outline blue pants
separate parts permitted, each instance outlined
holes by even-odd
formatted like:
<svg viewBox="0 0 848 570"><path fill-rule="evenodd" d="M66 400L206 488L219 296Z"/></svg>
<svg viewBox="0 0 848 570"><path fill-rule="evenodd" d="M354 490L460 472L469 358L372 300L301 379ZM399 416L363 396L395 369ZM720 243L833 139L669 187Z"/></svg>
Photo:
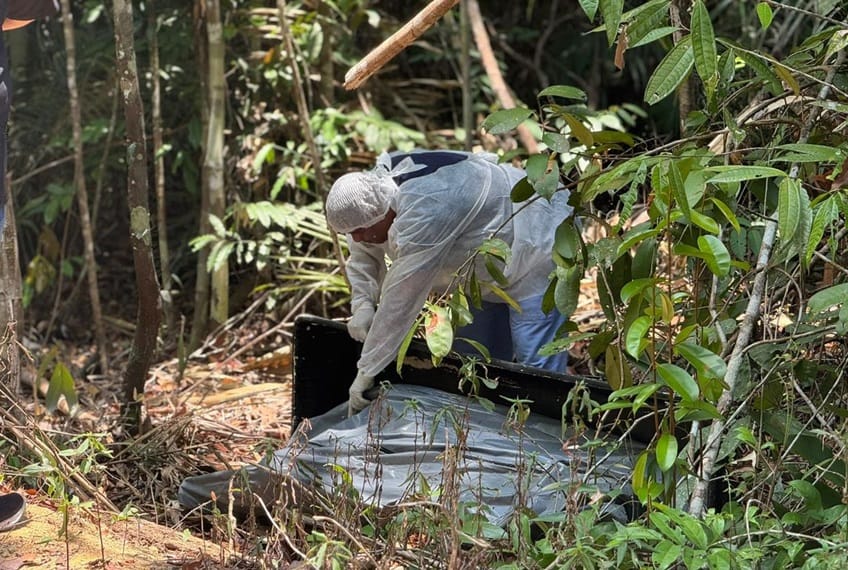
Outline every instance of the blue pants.
<svg viewBox="0 0 848 570"><path fill-rule="evenodd" d="M543 295L539 295L520 302L521 313L502 303L483 302L481 309L472 308L473 322L456 330L456 338L468 338L486 346L493 358L564 373L568 362L568 353L564 351L547 357L538 355L539 349L549 342L555 339L557 330L568 320L555 309L546 315L541 309ZM454 350L464 354L479 354L471 345L458 339L454 344Z"/></svg>

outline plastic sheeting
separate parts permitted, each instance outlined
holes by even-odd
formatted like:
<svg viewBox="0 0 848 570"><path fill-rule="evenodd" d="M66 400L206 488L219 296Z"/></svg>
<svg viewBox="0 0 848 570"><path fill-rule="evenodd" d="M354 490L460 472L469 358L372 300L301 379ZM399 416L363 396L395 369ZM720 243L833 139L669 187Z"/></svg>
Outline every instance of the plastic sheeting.
<svg viewBox="0 0 848 570"><path fill-rule="evenodd" d="M293 477L304 488L332 493L339 480L339 467L344 469L364 502L381 508L397 504L427 489L432 492L446 487L446 477L453 477L461 502L478 506L489 522L503 526L517 506L526 506L540 516L564 511L570 490L583 483L596 487L601 494L620 489L620 497L630 497L629 480L633 464L642 447L627 441L620 449L596 449L592 461L563 428L560 421L531 413L520 432L508 425L509 407L497 404L492 412L474 399L422 386L396 384L362 412L346 419L346 403L310 420L311 428L300 437L299 430L286 447L275 452L263 464L186 478L179 488L179 501L186 510L211 506L210 497L216 497L220 511L227 512L227 495L236 497L235 512L241 512L244 485L270 505L281 483ZM626 519L624 507L610 503L610 516Z"/></svg>

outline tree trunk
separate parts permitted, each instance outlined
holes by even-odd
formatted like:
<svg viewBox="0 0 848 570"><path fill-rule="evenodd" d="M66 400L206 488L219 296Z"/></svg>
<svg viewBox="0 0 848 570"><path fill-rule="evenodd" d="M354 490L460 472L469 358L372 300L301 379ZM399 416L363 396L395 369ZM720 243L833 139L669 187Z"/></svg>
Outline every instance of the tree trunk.
<svg viewBox="0 0 848 570"><path fill-rule="evenodd" d="M202 339L207 335L209 320L210 276L206 267L209 252L207 248L203 248L198 253L194 299L194 309L189 346L190 353L200 346ZM208 81L208 42L206 38L206 26L200 24L206 20L206 9L205 0L195 0L195 12L194 16L197 34L195 40L195 44L197 56L198 81L200 85L201 100L200 105L201 124L203 125L203 140L204 148L207 142L209 128ZM211 232L209 217L210 210L207 177L207 170L202 167L200 193L201 197L198 234L203 235Z"/></svg>
<svg viewBox="0 0 848 570"><path fill-rule="evenodd" d="M127 428L136 433L141 429L141 397L156 346L158 330L161 317L160 290L152 253L150 215L148 204L148 160L146 147L143 104L140 95L133 34L133 10L131 0L113 0L117 65L125 115L125 129L127 141L127 156L128 178L127 196L130 213L130 239L132 246L138 296L137 324L124 379L123 415Z"/></svg>
<svg viewBox="0 0 848 570"><path fill-rule="evenodd" d="M89 295L102 375L108 374L108 350L104 328L98 285L98 273L94 251L94 241L88 202L88 196L85 179L80 103L77 85L75 50L75 38L73 24L73 16L70 5L70 0L61 0L61 8L63 16L63 26L66 49L67 82L69 95L74 153L74 179L84 245L85 271L88 277Z"/></svg>
<svg viewBox="0 0 848 570"><path fill-rule="evenodd" d="M6 216L4 228L0 234L0 381L13 395L19 390L20 373L18 341L17 332L22 321L22 280L18 258L17 237L12 195L10 185L11 179L7 176L6 185ZM0 397L3 406L10 410L9 404Z"/></svg>
<svg viewBox="0 0 848 570"><path fill-rule="evenodd" d="M691 0L672 0L670 7L670 19L671 25L676 27L676 31L673 34L673 41L676 46L684 36L684 30L689 29L690 18L688 13L691 6ZM686 128L686 120L693 107L692 85L693 79L691 75L679 85L677 92L678 98L680 137L685 136Z"/></svg>
<svg viewBox="0 0 848 570"><path fill-rule="evenodd" d="M161 86L158 39L158 21L154 7L154 0L149 0L147 8L148 12L148 24L151 36L150 51L150 64L153 90L151 95L152 115L152 129L155 185L157 205L157 221L159 258L162 281L164 316L166 325L165 330L165 335L169 342L174 340L176 331L176 318L172 288L172 277L170 269L170 255L168 243L166 204L165 173L164 156L162 152L163 146L163 133L161 103Z"/></svg>
<svg viewBox="0 0 848 570"><path fill-rule="evenodd" d="M206 173L208 188L210 214L223 219L226 208L226 197L223 172L223 157L225 114L225 50L219 0L206 0L206 22L208 46L208 88L209 119L203 168ZM229 281L228 264L226 260L212 273L211 292L210 317L213 327L222 324L228 319Z"/></svg>

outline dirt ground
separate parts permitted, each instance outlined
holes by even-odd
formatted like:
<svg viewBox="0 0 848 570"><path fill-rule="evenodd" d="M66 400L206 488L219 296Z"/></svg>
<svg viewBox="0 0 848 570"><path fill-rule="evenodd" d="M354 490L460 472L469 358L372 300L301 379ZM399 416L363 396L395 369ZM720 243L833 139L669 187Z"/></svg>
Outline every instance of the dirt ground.
<svg viewBox="0 0 848 570"><path fill-rule="evenodd" d="M94 508L70 507L66 533L63 514L57 503L48 498L44 490L9 489L0 484L0 492L19 491L27 498L27 518L14 529L0 534L0 570L58 569L187 570L251 568L250 562L231 553L239 548L202 539L210 534L186 519L176 503L176 489L183 478L200 472L232 468L260 459L257 450L264 446L281 446L287 437L291 415L291 361L289 347L264 357L192 363L179 376L176 362L163 362L152 368L145 392L145 408L148 418L148 432L140 439L150 451L138 451L127 460L118 455L105 464L108 493L115 505L137 505L139 516L123 518L104 509L100 514ZM107 404L109 388L93 381L81 392L80 410L65 419L81 432L102 433L103 424L114 421L118 408ZM40 428L57 430L59 413L47 414L37 408L34 420ZM148 456L147 460L138 460L136 455Z"/></svg>
<svg viewBox="0 0 848 570"><path fill-rule="evenodd" d="M95 513L79 508L71 508L68 518L67 533L60 533L63 527L64 517L54 504L29 497L26 519L15 528L0 535L0 570L41 569L61 569L146 570L161 569L198 570L224 567L228 558L224 547L138 518L119 520L112 515Z"/></svg>

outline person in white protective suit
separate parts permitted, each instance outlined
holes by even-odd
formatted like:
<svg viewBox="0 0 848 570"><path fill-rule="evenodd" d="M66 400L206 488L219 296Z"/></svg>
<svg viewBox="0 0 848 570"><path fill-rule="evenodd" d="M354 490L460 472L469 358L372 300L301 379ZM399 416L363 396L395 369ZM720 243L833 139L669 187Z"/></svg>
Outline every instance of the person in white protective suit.
<svg viewBox="0 0 848 570"><path fill-rule="evenodd" d="M326 200L327 223L337 232L348 235L350 254L346 269L351 287L351 317L347 325L350 336L364 343L358 365L358 373L349 390L351 414L369 405L363 393L374 385L374 379L396 356L400 345L432 291L444 292L451 286L456 274L478 246L490 237L498 237L511 246L511 260L503 269L509 284L505 291L521 306L520 313L483 287L483 310L473 311L475 322L457 331L457 335L484 343L492 357L564 373L568 358L565 352L545 357L538 354L539 349L551 340L567 318L555 309L546 315L540 307L554 267L551 254L556 227L572 213L566 190L557 191L551 201L540 199L527 203L512 203L510 193L515 184L525 176L524 170L497 163L496 155L446 151L416 151L381 155L374 170L344 174L334 184ZM493 282L485 267L474 267L479 281Z"/></svg>

